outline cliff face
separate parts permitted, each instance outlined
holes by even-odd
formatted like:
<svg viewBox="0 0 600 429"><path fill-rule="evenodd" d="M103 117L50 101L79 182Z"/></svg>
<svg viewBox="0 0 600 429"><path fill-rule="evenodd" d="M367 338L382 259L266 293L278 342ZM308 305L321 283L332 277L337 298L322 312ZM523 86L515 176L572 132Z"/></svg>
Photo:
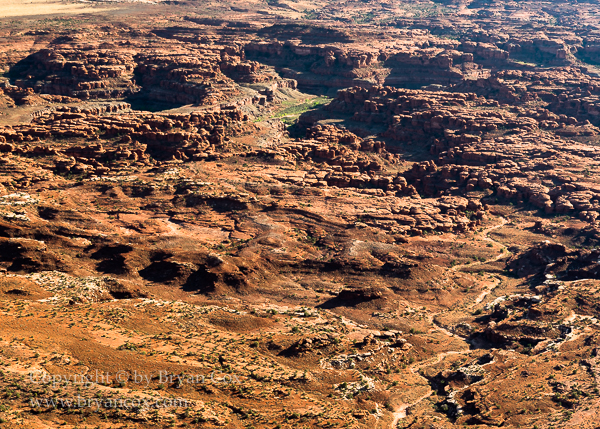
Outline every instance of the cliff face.
<svg viewBox="0 0 600 429"><path fill-rule="evenodd" d="M582 220L597 219L600 195L595 194L596 186L589 184L583 177L579 181L565 174L564 168L596 162L598 157L597 148L561 139L557 136L598 136L600 130L588 121L562 115L557 115L546 109L527 110L519 108L500 107L498 102L479 97L473 93L455 93L400 90L389 87L373 87L368 90L357 88L340 91L337 98L327 107L334 112L355 112L351 120L366 124L384 124L389 128L381 135L406 144L428 147L433 160L415 164L403 175L408 183L427 195L463 195L476 189L489 190L496 198L513 199L518 203L528 202L548 213L577 213ZM543 130L554 137L545 137L539 134Z"/></svg>
<svg viewBox="0 0 600 429"><path fill-rule="evenodd" d="M320 45L316 46L293 41L279 42L271 43L266 42L250 43L244 47L246 56L271 64L285 76L297 80L301 88L317 88L322 87L335 88L359 85L368 87L375 84L408 85L446 84L460 81L463 75L460 65L472 62L472 57L463 53L442 48L423 48L416 47L396 49L366 50L358 44L354 49L336 45Z"/></svg>
<svg viewBox="0 0 600 429"><path fill-rule="evenodd" d="M103 50L94 51L69 49L62 50L44 49L22 60L12 68L11 74L16 77L15 82L18 86L32 87L36 92L49 94L70 96L82 99L118 98L130 95L136 90L133 80L133 75L135 64L131 55L125 52L119 52ZM23 76L27 76L27 80L18 79Z"/></svg>

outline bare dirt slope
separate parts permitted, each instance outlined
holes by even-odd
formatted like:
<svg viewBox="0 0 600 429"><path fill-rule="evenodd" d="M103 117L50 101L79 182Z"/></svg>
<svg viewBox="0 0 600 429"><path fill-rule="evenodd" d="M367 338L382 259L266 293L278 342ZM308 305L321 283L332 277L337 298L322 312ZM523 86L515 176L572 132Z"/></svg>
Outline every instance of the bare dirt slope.
<svg viewBox="0 0 600 429"><path fill-rule="evenodd" d="M114 9L102 3L94 2L79 2L59 0L4 0L0 6L0 18L31 17L35 17L43 15L56 15L90 13L96 13L105 12Z"/></svg>

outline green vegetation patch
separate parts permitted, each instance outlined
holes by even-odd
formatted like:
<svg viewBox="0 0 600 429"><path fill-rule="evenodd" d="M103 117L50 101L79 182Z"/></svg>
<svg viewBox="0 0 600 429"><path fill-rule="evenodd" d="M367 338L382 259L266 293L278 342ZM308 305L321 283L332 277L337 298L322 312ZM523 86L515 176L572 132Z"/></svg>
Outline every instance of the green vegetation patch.
<svg viewBox="0 0 600 429"><path fill-rule="evenodd" d="M324 96L320 96L309 100L299 104L295 101L287 101L282 103L283 108L274 114L271 118L281 118L286 123L290 124L296 121L300 115L310 110L316 109L329 103L332 99Z"/></svg>

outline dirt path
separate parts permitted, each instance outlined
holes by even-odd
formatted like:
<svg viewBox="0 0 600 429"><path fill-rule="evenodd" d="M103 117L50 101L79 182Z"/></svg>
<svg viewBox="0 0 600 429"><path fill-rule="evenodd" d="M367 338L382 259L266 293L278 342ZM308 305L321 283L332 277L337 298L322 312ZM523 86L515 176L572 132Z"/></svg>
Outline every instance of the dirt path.
<svg viewBox="0 0 600 429"><path fill-rule="evenodd" d="M430 390L429 392L410 404L404 404L399 407L393 414L394 418L391 425L391 428L396 428L399 421L406 418L406 410L411 407L421 402L426 399L433 394L433 390Z"/></svg>
<svg viewBox="0 0 600 429"><path fill-rule="evenodd" d="M433 390L429 389L427 393L410 403L402 403L393 413L393 419L390 428L395 429L400 421L406 417L408 409L418 404L429 397L433 394ZM411 373L421 376L417 372L422 368L430 365L439 363L449 355L462 354L467 353L471 351L468 347L464 350L460 351L449 351L440 353L433 357L410 367ZM508 223L507 218L501 217L499 224L489 227L481 231L483 240L491 242L503 247L504 245L487 236L492 231L502 227ZM499 279L494 279L490 284L475 300L468 308L471 308L483 301L489 293L501 284ZM467 264L457 265L451 268L455 271L463 267L471 267L498 260L506 256L507 252L502 252L493 259L472 264ZM435 323L434 317L442 312L428 314L431 323L440 331L450 337L456 338L458 336Z"/></svg>
<svg viewBox="0 0 600 429"><path fill-rule="evenodd" d="M489 233L494 230L502 227L508 223L508 220L503 217L500 217L501 223L485 229L480 233L483 235L482 239L498 245L504 248L503 244L496 241L489 237L488 236ZM506 252L502 252L494 258L489 260L476 262L467 264L462 264L456 265L451 268L454 272L464 267L471 267L495 261L501 259L506 256Z"/></svg>
<svg viewBox="0 0 600 429"><path fill-rule="evenodd" d="M418 374L418 370L427 366L439 363L448 356L453 355L458 355L467 353L471 350L469 349L458 351L449 351L440 353L433 357L417 364L413 365L410 369L411 373L418 375L425 380L426 379ZM392 423L390 427L392 428L396 428L399 421L405 418L407 409L418 404L429 397L433 394L433 390L429 389L427 393L423 395L416 400L410 403L406 403L401 405L394 411ZM453 336L455 334L449 334Z"/></svg>
<svg viewBox="0 0 600 429"><path fill-rule="evenodd" d="M468 308L472 308L483 301L488 294L498 286L500 285L500 279L494 278L489 284ZM501 223L487 228L482 231L482 239L498 245L504 248L504 245L489 237L489 233L494 230L502 227L508 223L507 219L503 217L500 217ZM463 264L452 267L452 270L456 271L458 269L464 267L471 267L483 264L497 261L507 256L507 252L502 252L494 258L489 260L468 264Z"/></svg>

